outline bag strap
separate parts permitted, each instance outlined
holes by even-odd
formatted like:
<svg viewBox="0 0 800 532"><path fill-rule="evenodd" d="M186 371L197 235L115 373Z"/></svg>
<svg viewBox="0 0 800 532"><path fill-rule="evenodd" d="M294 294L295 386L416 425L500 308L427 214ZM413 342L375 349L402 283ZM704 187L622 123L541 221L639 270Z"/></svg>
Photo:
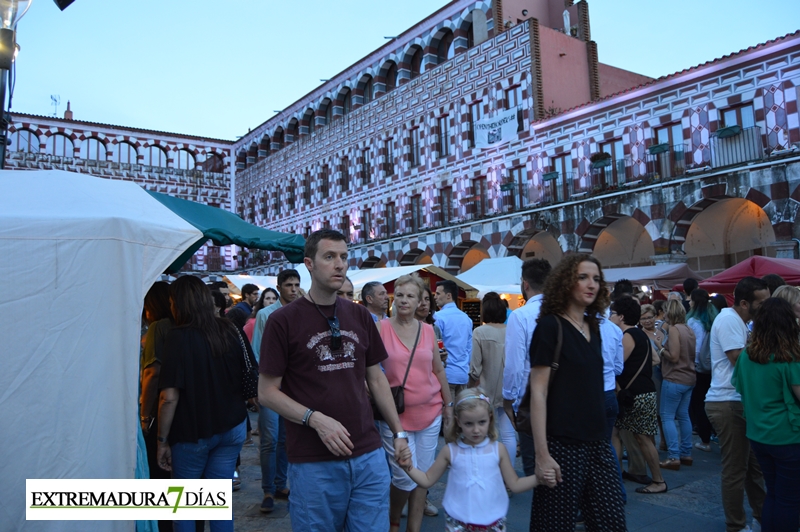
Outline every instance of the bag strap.
<svg viewBox="0 0 800 532"><path fill-rule="evenodd" d="M421 321L417 320L418 324L418 328L415 341L412 349L411 354L405 374L402 385L403 389L406 383L415 352L419 339L421 331Z"/></svg>
<svg viewBox="0 0 800 532"><path fill-rule="evenodd" d="M238 327L234 326L235 329L240 342L240 346L242 347L244 359L245 359L245 367L248 372L252 371L252 366L251 366L247 350L240 332Z"/></svg>
<svg viewBox="0 0 800 532"><path fill-rule="evenodd" d="M553 360L550 366L551 368L551 372L549 378L549 384L551 384L554 378L555 374L559 367L559 360L562 348L563 340L563 333L561 321L560 317L556 316L556 320L558 329L558 334L556 347Z"/></svg>
<svg viewBox="0 0 800 532"><path fill-rule="evenodd" d="M624 389L628 389L639 375L642 371L646 364L648 360L648 356L646 354L641 365L638 370L633 377L625 387ZM652 361L652 346L648 340L648 355L651 355L650 358Z"/></svg>

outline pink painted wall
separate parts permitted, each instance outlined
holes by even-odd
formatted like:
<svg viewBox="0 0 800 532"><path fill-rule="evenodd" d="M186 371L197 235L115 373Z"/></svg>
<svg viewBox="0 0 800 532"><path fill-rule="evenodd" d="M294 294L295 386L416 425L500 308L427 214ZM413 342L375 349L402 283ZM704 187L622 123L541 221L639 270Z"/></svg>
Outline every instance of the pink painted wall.
<svg viewBox="0 0 800 532"><path fill-rule="evenodd" d="M653 80L652 78L606 64L598 63L598 71L600 79L600 87L601 97L605 97L649 82Z"/></svg>
<svg viewBox="0 0 800 532"><path fill-rule="evenodd" d="M559 108L565 110L590 101L589 68L589 60L586 46L584 42L555 30L540 26L541 64L542 70L544 107L546 111L552 107Z"/></svg>
<svg viewBox="0 0 800 532"><path fill-rule="evenodd" d="M530 18L534 18L538 19L541 25L545 27L563 29L563 22L564 0L502 0L502 10L504 23L509 20L515 23L519 20L524 20ZM569 24L574 25L578 23L577 16L577 6L574 5L569 8L571 20ZM522 14L523 9L528 11L527 16Z"/></svg>

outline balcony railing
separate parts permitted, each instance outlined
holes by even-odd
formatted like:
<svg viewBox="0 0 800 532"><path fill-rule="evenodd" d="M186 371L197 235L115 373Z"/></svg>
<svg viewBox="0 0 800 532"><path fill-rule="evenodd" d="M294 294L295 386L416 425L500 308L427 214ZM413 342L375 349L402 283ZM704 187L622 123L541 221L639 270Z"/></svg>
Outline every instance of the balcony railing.
<svg viewBox="0 0 800 532"><path fill-rule="evenodd" d="M542 175L543 184L542 189L542 203L546 204L563 202L571 198L576 192L574 184L574 178L573 173L553 172L549 172Z"/></svg>
<svg viewBox="0 0 800 532"><path fill-rule="evenodd" d="M728 166L761 160L764 158L764 150L762 130L757 126L745 128L735 125L717 130L711 137L710 141L711 155L711 166L715 168Z"/></svg>
<svg viewBox="0 0 800 532"><path fill-rule="evenodd" d="M691 162L691 153L684 144L671 145L666 143L649 146L646 159L647 169L646 178L648 182L655 182L667 180L684 175Z"/></svg>
<svg viewBox="0 0 800 532"><path fill-rule="evenodd" d="M591 192L596 193L604 191L617 189L624 186L627 182L632 180L631 161L630 157L625 157L627 158L614 160L610 158L592 163L591 168Z"/></svg>

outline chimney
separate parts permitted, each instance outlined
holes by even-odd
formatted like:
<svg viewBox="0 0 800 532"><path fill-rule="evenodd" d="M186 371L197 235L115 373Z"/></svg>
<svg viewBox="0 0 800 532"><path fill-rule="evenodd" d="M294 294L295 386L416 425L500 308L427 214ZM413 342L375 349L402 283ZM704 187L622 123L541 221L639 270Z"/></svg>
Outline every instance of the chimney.
<svg viewBox="0 0 800 532"><path fill-rule="evenodd" d="M68 100L67 107L67 108L64 113L64 119L68 120L72 120L73 118L73 113L70 108L70 103Z"/></svg>

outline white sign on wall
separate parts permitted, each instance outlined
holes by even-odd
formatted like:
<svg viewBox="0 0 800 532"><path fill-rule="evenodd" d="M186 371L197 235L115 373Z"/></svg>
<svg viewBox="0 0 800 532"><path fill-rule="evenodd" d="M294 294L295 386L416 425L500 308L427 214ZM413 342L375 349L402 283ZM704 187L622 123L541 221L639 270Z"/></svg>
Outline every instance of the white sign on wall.
<svg viewBox="0 0 800 532"><path fill-rule="evenodd" d="M493 117L480 120L474 124L475 131L474 134L476 147L483 149L506 143L517 137L518 122L517 121L517 109L511 109L499 113Z"/></svg>

